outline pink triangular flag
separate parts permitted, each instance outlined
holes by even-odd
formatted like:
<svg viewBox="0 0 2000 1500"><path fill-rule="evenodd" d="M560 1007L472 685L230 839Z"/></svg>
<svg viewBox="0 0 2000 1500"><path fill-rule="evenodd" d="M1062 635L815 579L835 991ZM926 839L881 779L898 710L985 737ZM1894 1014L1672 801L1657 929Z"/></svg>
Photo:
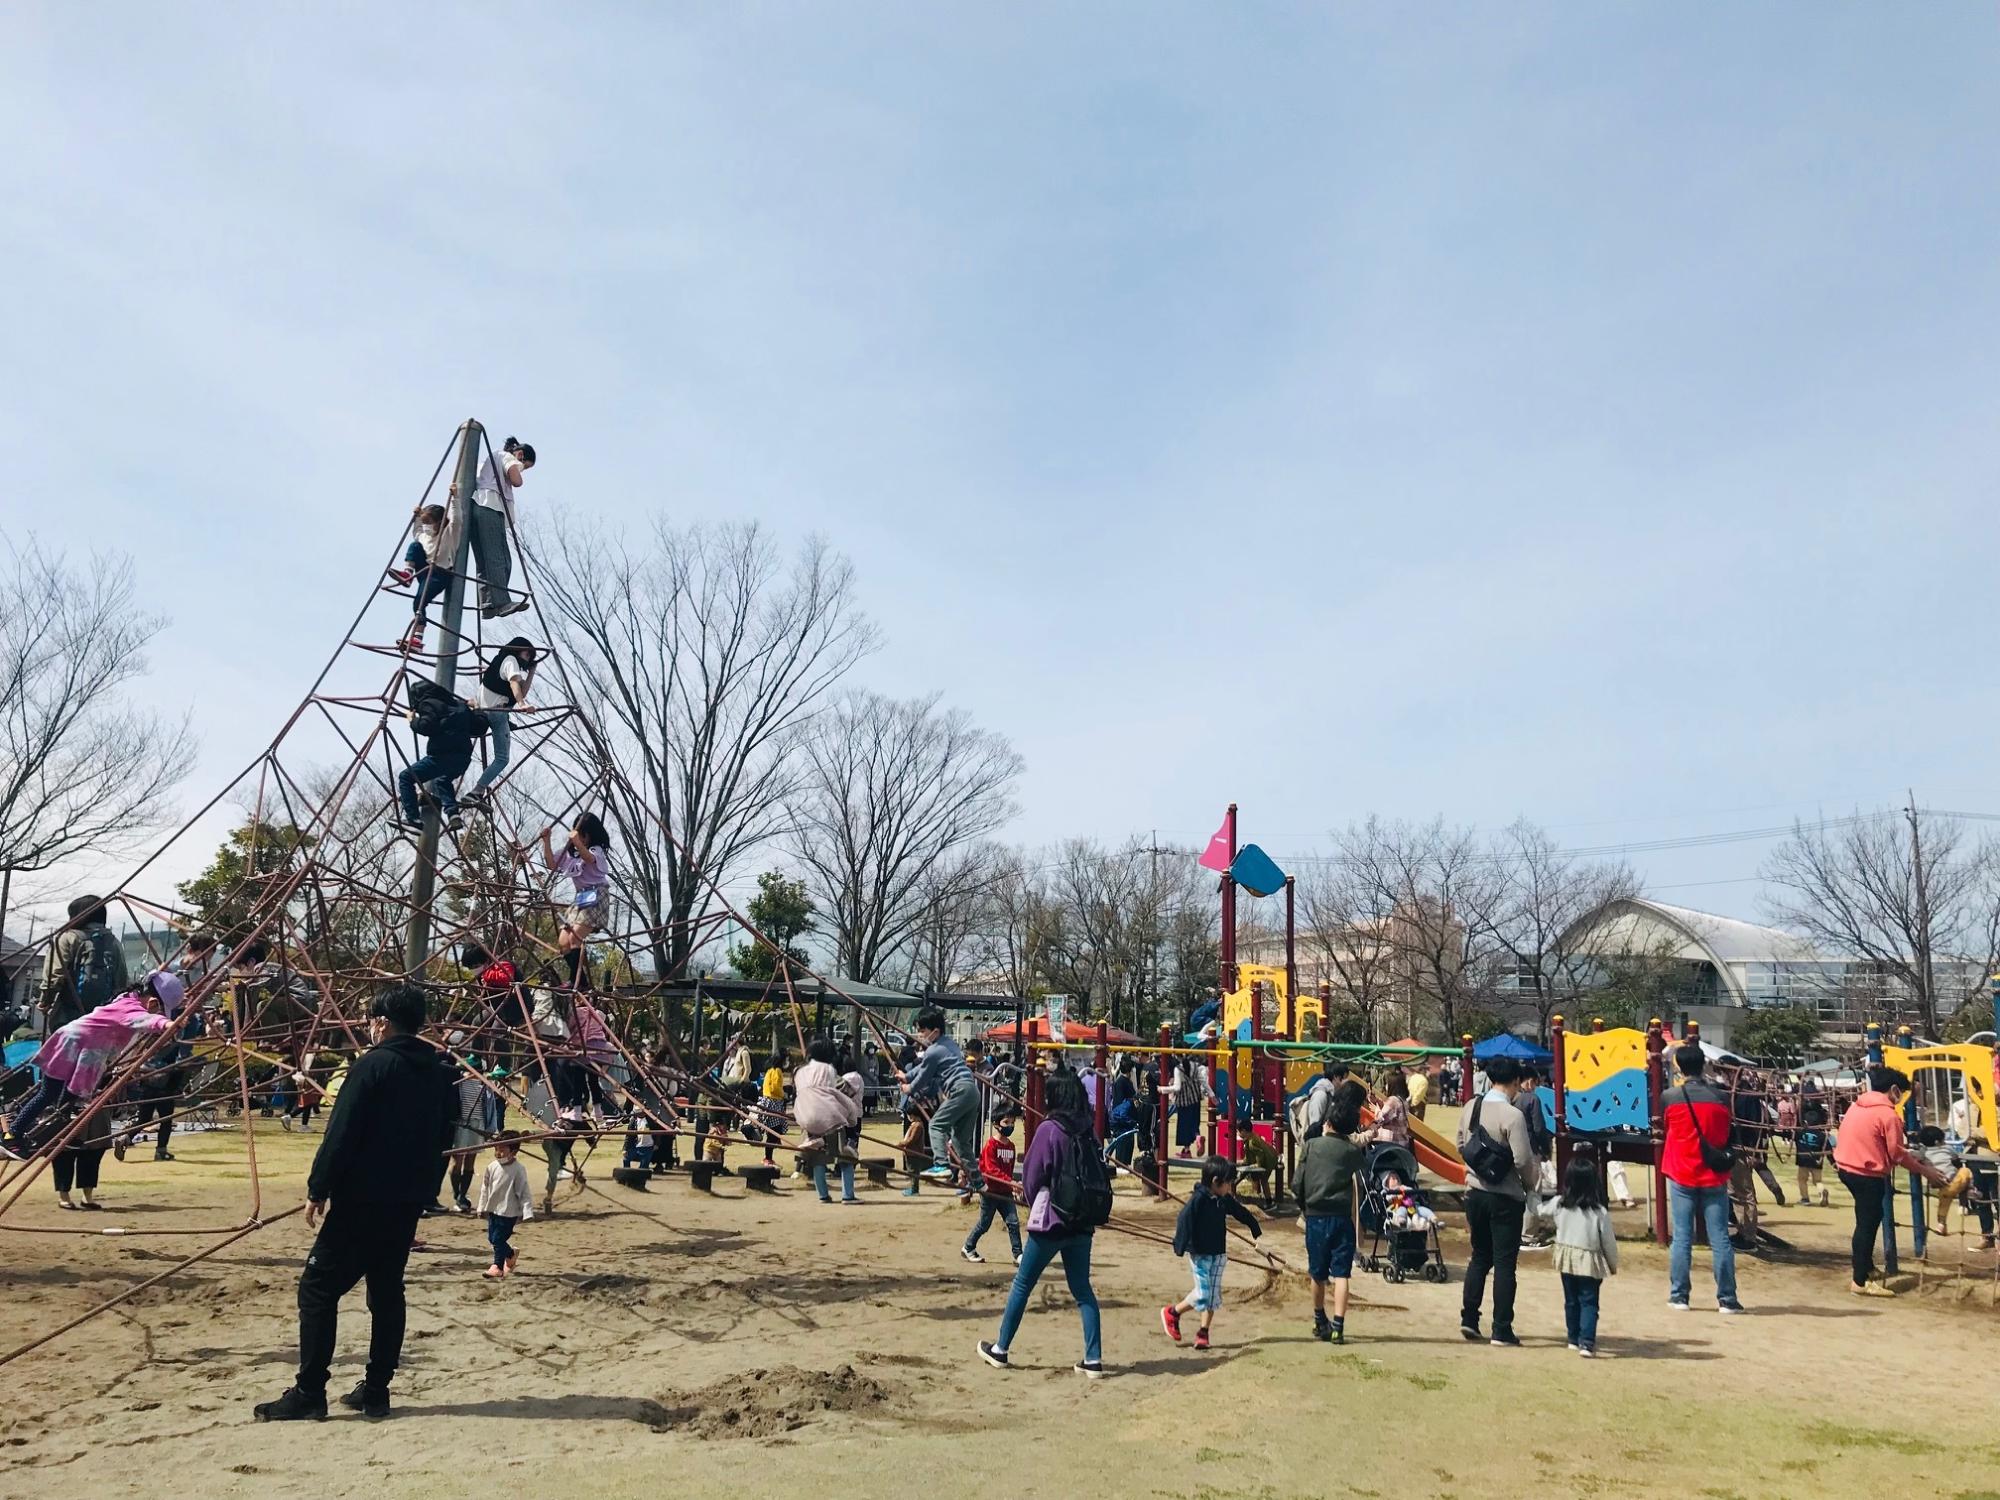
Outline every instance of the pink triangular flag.
<svg viewBox="0 0 2000 1500"><path fill-rule="evenodd" d="M1202 867L1221 872L1228 872L1232 862L1230 850L1233 831L1233 817L1226 814L1223 824L1212 837L1198 862Z"/></svg>

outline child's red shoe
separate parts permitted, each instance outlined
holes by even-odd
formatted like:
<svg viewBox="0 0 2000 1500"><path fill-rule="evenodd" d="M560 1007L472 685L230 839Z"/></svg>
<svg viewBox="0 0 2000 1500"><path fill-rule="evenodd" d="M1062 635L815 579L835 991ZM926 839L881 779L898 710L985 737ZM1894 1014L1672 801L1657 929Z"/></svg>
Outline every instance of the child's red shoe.
<svg viewBox="0 0 2000 1500"><path fill-rule="evenodd" d="M1175 1308L1170 1305L1161 1308L1161 1320L1167 1336L1178 1345L1182 1339L1179 1316Z"/></svg>
<svg viewBox="0 0 2000 1500"><path fill-rule="evenodd" d="M387 575L395 580L399 585L408 586L413 582L414 570L406 569L390 568Z"/></svg>
<svg viewBox="0 0 2000 1500"><path fill-rule="evenodd" d="M1207 1330L1201 1330L1197 1332L1194 1347L1198 1350L1206 1350L1210 1348L1210 1338Z"/></svg>

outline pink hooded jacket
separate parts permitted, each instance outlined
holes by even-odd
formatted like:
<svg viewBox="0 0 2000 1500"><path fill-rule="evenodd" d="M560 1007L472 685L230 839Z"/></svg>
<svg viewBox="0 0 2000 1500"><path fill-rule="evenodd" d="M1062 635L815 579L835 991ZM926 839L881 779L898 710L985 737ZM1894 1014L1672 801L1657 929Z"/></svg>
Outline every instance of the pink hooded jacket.
<svg viewBox="0 0 2000 1500"><path fill-rule="evenodd" d="M110 1061L138 1036L165 1030L174 1024L170 1016L149 1011L146 1000L136 993L127 993L69 1023L47 1038L32 1060L35 1067L65 1084L69 1093L84 1097L95 1091Z"/></svg>

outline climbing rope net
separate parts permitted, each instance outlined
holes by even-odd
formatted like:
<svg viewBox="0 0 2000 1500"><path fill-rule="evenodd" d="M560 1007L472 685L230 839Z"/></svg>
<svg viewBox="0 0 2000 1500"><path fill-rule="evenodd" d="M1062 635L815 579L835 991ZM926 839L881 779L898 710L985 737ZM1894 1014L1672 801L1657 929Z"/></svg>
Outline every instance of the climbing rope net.
<svg viewBox="0 0 2000 1500"><path fill-rule="evenodd" d="M718 1063L686 1054L674 1033L675 974L641 975L630 956L653 952L660 935L614 902L579 963L560 950L565 904L529 830L564 829L614 790L650 816L662 841L678 847L673 830L627 782L556 648L533 585L539 569L507 514L507 531L537 646L535 710L513 715L507 766L467 819L449 819L431 802L416 833L393 820L398 780L423 754L410 719L413 678L469 681L506 643L487 637L498 616L462 606L468 547L433 562L450 587L435 650L425 650L423 580L402 584L393 559L275 738L119 884L105 901L143 934L150 968L176 971L186 990L175 1024L135 1042L111 1065L97 1090L49 1112L0 1172L0 1234L31 1237L104 1234L199 1238L207 1243L172 1265L1 1355L2 1366L305 1207L298 1202L270 1212L257 1166L258 1138L273 1128L275 1097L336 1093L345 1061L367 1048L369 1007L387 985L416 982L429 996L428 1041L462 1067L460 1138L508 1136L578 1192L593 1191L584 1164L602 1136L629 1128L665 1137L807 1149L793 1140L773 1144L764 1106L720 1081ZM233 1117L247 1164L248 1200L238 1218L203 1225L42 1221L25 1197L64 1152L126 1146L142 1129L219 1125ZM768 940L703 872L708 901L680 949L692 953L734 926L776 956L760 1012L786 1011L801 1054L809 1037L799 986L811 982L863 1019L888 1059L890 1020ZM204 914L148 891L147 876L213 831L208 815L229 804L244 812L231 887L204 892ZM462 536L476 466L497 462L482 427L469 421L451 437L416 505L445 504ZM518 982L495 988L456 962L471 946L515 963ZM1165 1245L1172 1235L1115 1211L1110 1228ZM19 1099L29 1063L0 1071L0 1099ZM928 1147L900 1136L874 1138L882 1149L928 1160ZM419 625L390 640L396 609ZM415 953L407 942L414 922L429 931ZM748 1043L741 1032L721 1038L724 1052Z"/></svg>

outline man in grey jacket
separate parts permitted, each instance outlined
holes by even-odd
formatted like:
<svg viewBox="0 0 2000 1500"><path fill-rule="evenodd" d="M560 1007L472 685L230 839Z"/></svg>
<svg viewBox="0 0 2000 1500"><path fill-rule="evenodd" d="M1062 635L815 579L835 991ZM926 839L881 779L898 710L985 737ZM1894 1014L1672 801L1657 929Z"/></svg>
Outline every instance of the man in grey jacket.
<svg viewBox="0 0 2000 1500"><path fill-rule="evenodd" d="M1462 1155L1472 1137L1475 1111L1479 1128L1513 1158L1507 1170L1496 1180L1483 1179L1468 1169L1465 1208L1472 1249L1465 1273L1460 1332L1468 1341L1480 1341L1480 1316L1489 1270L1493 1280L1493 1315L1491 1345L1519 1346L1513 1328L1517 1264L1529 1187L1537 1180L1538 1166L1526 1120L1513 1101L1521 1086L1521 1071L1515 1060L1496 1056L1486 1067L1490 1090L1462 1113L1457 1139Z"/></svg>

